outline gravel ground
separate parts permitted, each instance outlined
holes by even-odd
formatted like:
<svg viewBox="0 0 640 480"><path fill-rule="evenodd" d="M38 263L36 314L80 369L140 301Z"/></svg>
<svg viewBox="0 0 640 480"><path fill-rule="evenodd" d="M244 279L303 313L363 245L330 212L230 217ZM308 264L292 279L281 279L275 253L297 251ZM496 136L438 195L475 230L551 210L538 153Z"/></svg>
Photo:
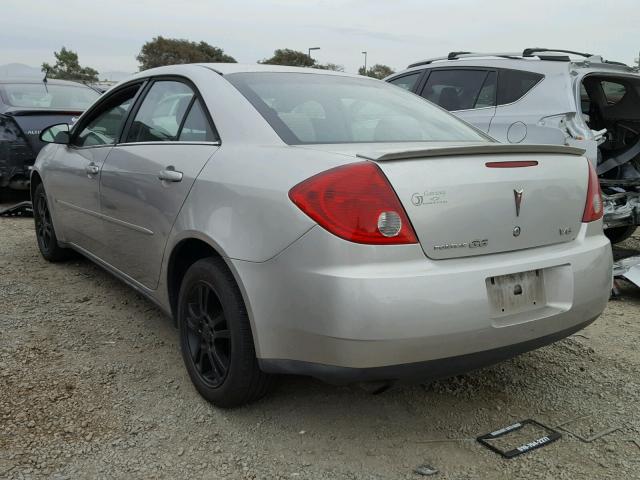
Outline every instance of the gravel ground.
<svg viewBox="0 0 640 480"><path fill-rule="evenodd" d="M640 355L637 346L640 335L640 289L622 282L622 298L612 301L599 321L571 338L493 367L427 385L404 386L375 396L356 388L329 386L308 378L282 378L271 396L254 405L230 411L221 411L204 402L192 387L182 363L173 324L150 303L90 262L80 259L63 264L48 264L38 254L31 219L0 217L0 478L207 478L384 479L421 478L412 471L425 462L440 471L432 479L640 478ZM557 442L512 460L505 460L474 442L474 437L529 417L551 426L579 417L566 427L584 437L615 426L620 429L588 444L567 433ZM640 237L625 242L626 253L640 250Z"/></svg>

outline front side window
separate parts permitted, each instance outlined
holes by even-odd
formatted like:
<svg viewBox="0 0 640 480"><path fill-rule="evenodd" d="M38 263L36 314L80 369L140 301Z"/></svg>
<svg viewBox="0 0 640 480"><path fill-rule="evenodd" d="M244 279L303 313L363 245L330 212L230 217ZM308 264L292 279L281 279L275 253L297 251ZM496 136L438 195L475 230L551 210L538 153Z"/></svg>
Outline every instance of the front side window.
<svg viewBox="0 0 640 480"><path fill-rule="evenodd" d="M417 96L387 83L364 78L322 74L254 72L229 74L225 76L252 104L284 141L290 144L389 142L430 141L462 141L477 142L488 141L485 137L453 116L424 101Z"/></svg>
<svg viewBox="0 0 640 480"><path fill-rule="evenodd" d="M412 91L416 83L420 77L423 71L419 71L414 73L395 78L388 82L392 84L409 91Z"/></svg>
<svg viewBox="0 0 640 480"><path fill-rule="evenodd" d="M152 86L145 97L135 117L127 135L126 142L144 142L177 141L180 127L194 96L194 92L185 83L174 81L157 81Z"/></svg>
<svg viewBox="0 0 640 480"><path fill-rule="evenodd" d="M0 84L0 96L5 104L15 107L39 109L48 109L81 111L85 110L99 98L99 93L87 87L80 85L62 85L43 83L11 84Z"/></svg>
<svg viewBox="0 0 640 480"><path fill-rule="evenodd" d="M94 112L90 116L87 123L80 127L81 129L74 139L73 144L77 146L83 147L115 144L117 140L128 114L140 85L138 84L120 90L109 95L108 99Z"/></svg>
<svg viewBox="0 0 640 480"><path fill-rule="evenodd" d="M486 79L487 75L487 71L483 70L475 70L453 69L451 70L436 70L432 71L423 90L421 95L428 100L439 105L443 108L449 111L463 110L476 108L475 106Z"/></svg>
<svg viewBox="0 0 640 480"><path fill-rule="evenodd" d="M539 82L545 77L541 74L531 72L512 70L501 70L499 75L498 96L498 105L502 105L512 103L520 99L528 92Z"/></svg>

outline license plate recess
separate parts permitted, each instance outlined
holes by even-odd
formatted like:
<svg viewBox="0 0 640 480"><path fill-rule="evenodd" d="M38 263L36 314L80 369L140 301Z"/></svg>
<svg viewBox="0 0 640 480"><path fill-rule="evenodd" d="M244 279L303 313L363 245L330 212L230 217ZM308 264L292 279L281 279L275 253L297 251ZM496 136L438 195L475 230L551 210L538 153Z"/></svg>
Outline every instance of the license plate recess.
<svg viewBox="0 0 640 480"><path fill-rule="evenodd" d="M486 286L492 317L499 317L506 316L543 308L546 306L546 299L544 277L544 270L542 269L528 271L498 276L490 277L486 279Z"/></svg>

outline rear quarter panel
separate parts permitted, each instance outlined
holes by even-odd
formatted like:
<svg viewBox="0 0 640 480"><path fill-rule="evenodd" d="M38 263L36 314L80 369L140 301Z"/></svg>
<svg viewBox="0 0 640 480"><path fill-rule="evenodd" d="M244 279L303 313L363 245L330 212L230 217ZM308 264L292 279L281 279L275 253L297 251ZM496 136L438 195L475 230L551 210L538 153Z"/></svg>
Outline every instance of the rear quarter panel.
<svg viewBox="0 0 640 480"><path fill-rule="evenodd" d="M208 163L196 181L176 221L168 247L169 251L183 239L191 237L207 239L223 257L254 262L263 262L275 256L316 224L292 203L288 196L289 190L299 182L324 170L356 160L352 157L346 157L287 146L241 146L233 144L223 144L219 151Z"/></svg>

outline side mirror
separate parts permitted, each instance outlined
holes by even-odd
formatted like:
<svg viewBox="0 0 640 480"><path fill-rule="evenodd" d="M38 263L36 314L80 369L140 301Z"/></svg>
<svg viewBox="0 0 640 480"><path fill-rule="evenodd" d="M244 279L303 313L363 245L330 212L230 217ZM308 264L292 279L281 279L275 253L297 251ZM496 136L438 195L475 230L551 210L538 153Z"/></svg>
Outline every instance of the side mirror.
<svg viewBox="0 0 640 480"><path fill-rule="evenodd" d="M40 134L39 139L43 142L47 143L64 144L69 144L70 139L69 126L68 124L57 124L48 127L43 130Z"/></svg>

